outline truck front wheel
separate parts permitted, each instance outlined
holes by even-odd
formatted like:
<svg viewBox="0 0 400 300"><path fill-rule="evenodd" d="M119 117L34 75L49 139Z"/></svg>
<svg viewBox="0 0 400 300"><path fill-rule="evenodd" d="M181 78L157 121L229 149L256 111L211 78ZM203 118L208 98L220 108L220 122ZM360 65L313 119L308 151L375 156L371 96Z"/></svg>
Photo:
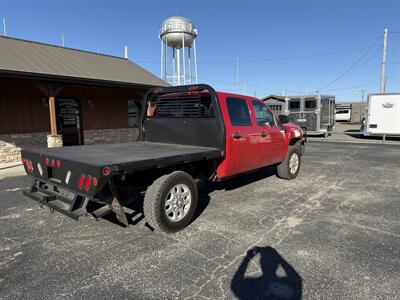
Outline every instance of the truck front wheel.
<svg viewBox="0 0 400 300"><path fill-rule="evenodd" d="M175 171L175 172L162 176L156 180L148 188L145 195L143 208L147 223L156 229L169 233L174 233L186 227L191 221L194 215L197 206L198 196L197 187L193 179L188 173L181 171Z"/></svg>
<svg viewBox="0 0 400 300"><path fill-rule="evenodd" d="M301 150L299 145L297 144L296 144L292 146L289 146L288 152L283 162L280 163L277 167L277 176L283 179L287 179L290 180L296 178L300 169L301 161Z"/></svg>

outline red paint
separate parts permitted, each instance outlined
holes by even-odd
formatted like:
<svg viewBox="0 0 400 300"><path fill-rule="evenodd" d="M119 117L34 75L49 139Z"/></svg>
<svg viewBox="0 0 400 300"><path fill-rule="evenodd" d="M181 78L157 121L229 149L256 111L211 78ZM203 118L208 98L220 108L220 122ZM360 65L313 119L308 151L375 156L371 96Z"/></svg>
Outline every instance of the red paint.
<svg viewBox="0 0 400 300"><path fill-rule="evenodd" d="M288 129L284 132L278 125L270 126L261 126L257 125L254 108L251 101L256 101L264 105L266 105L260 100L252 97L241 95L227 93L217 92L218 99L221 109L222 116L225 124L226 146L224 159L217 164L217 178L222 178L227 177L277 163L283 161L288 149L290 139L294 137L294 131L298 129L301 133L301 127L291 123L283 125ZM230 121L226 98L239 98L245 100L249 110L251 121L251 125L247 126L233 126ZM234 138L234 135L240 135L240 138Z"/></svg>

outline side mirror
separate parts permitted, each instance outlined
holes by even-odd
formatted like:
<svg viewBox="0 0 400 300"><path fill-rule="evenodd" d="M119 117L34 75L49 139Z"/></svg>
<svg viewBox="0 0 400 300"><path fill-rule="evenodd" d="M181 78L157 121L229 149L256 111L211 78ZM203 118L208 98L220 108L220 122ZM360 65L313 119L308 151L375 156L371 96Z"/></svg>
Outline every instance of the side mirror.
<svg viewBox="0 0 400 300"><path fill-rule="evenodd" d="M289 117L290 116L284 115L279 115L278 119L281 124L285 124L290 122Z"/></svg>

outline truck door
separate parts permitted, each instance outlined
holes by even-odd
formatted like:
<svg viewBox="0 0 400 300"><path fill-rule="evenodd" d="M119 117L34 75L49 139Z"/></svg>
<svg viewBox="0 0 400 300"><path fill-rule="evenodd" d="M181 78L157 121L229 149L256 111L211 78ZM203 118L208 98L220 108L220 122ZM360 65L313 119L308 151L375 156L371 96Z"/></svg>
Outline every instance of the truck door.
<svg viewBox="0 0 400 300"><path fill-rule="evenodd" d="M283 153L285 153L284 149L285 145L284 142L284 138L285 134L281 127L278 126L272 113L266 105L260 101L254 100L252 102L252 108L254 112L254 120L258 135L259 135L259 142L258 153L257 157L259 161L258 163L260 167L270 165L282 161L282 157Z"/></svg>
<svg viewBox="0 0 400 300"><path fill-rule="evenodd" d="M259 138L258 131L256 127L252 125L248 103L248 101L242 98L230 97L226 97L226 103L229 120L225 121L230 123L226 128L226 159L224 175L228 176L248 171L255 168L258 163L257 159L257 150Z"/></svg>

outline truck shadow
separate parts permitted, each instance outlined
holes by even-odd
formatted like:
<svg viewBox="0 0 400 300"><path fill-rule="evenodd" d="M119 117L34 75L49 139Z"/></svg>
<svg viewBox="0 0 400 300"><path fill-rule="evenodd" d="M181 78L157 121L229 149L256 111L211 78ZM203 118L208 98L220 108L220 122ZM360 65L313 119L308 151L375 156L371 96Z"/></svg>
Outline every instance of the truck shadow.
<svg viewBox="0 0 400 300"><path fill-rule="evenodd" d="M192 223L198 219L206 209L210 202L210 195L213 191L220 190L233 190L249 184L269 177L275 175L276 171L276 167L266 167L252 172L228 179L224 181L211 183L198 183L198 202L195 214L191 222ZM129 225L135 225L145 220L143 212L143 197L141 196L125 205L124 206ZM102 217L101 218L120 226L125 227L123 224L118 221L114 213L110 212ZM94 203L89 203L88 208L88 212L91 213L102 206ZM145 225L152 230L153 229L145 224Z"/></svg>
<svg viewBox="0 0 400 300"><path fill-rule="evenodd" d="M241 300L265 299L300 300L302 297L302 278L296 271L274 248L268 246L266 247L255 247L247 251L247 253L231 281L231 289L237 298ZM259 262L257 265L261 272L260 276L246 276L246 271L250 264L256 257L260 257Z"/></svg>

